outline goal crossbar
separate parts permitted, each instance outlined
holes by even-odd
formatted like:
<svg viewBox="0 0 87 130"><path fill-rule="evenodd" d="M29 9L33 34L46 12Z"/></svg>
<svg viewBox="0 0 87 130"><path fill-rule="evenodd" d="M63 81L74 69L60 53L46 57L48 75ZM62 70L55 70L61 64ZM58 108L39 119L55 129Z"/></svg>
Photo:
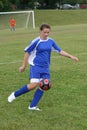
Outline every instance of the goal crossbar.
<svg viewBox="0 0 87 130"><path fill-rule="evenodd" d="M0 14L3 14L1 15L6 14L15 14L24 13L28 13L28 16L26 22L26 29L28 26L29 19L30 15L30 12L32 14L32 18L33 28L35 28L35 24L34 11L16 11L12 12L0 12Z"/></svg>

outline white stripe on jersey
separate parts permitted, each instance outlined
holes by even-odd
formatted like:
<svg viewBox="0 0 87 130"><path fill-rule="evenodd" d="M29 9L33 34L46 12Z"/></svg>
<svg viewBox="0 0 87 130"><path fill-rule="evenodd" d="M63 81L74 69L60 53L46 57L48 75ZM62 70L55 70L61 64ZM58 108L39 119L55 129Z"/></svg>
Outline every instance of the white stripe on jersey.
<svg viewBox="0 0 87 130"><path fill-rule="evenodd" d="M33 60L35 59L37 50L36 49L39 44L41 41L40 37L37 37L39 38L34 39L31 44L32 45L33 45L35 41L39 39L39 42L38 40L37 44L35 48L30 54L29 59L28 57L28 62L29 64L34 66L34 64ZM29 47L30 47L30 46L29 45Z"/></svg>
<svg viewBox="0 0 87 130"><path fill-rule="evenodd" d="M29 42L31 43L23 50L25 51L35 43L35 41L39 40L41 38L39 37L35 38L34 40L31 41L33 42Z"/></svg>

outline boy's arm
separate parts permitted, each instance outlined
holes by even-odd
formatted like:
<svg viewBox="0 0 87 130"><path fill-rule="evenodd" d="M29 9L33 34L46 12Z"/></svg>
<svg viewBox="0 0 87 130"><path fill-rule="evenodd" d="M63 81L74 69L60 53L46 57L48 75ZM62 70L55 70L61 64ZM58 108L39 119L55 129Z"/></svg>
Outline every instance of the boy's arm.
<svg viewBox="0 0 87 130"><path fill-rule="evenodd" d="M26 67L28 62L29 54L28 52L25 52L24 57L23 63L21 67L19 69L20 72L23 72L24 71Z"/></svg>
<svg viewBox="0 0 87 130"><path fill-rule="evenodd" d="M75 61L77 62L79 59L76 57L62 50L60 51L60 55L70 58Z"/></svg>

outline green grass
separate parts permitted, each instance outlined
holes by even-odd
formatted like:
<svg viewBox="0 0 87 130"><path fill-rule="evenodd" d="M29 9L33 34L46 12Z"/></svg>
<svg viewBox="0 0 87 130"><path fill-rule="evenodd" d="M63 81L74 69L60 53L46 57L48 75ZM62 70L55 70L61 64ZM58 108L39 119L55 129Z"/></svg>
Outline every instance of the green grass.
<svg viewBox="0 0 87 130"><path fill-rule="evenodd" d="M87 22L87 10L36 10L35 12L35 16L36 26L38 26L44 22L48 23L53 26L58 25L56 26L60 25L64 25L75 24L79 24L77 23L82 24L84 23L85 25Z"/></svg>
<svg viewBox="0 0 87 130"><path fill-rule="evenodd" d="M52 26L68 25L71 24L86 24L87 22L87 10L36 10L34 11L35 17L35 21L36 27L41 26L39 25L45 22L48 23ZM17 30L19 28L25 28L26 24L26 22L28 14L24 14L26 13L22 14L14 14L0 15L0 30L3 29L9 29L9 20L12 18L16 19L16 26ZM30 14L30 21L28 25L28 28L31 29L32 29L32 19Z"/></svg>
<svg viewBox="0 0 87 130"><path fill-rule="evenodd" d="M46 91L38 106L43 110L39 112L37 111L30 111L28 110L28 106L30 103L32 98L35 91L35 90L20 97L10 104L7 102L7 98L11 92L18 89L23 85L27 83L29 83L28 78L28 71L29 67L27 67L24 73L19 73L18 69L22 63L24 52L24 48L28 45L29 41L39 35L38 27L34 30L18 29L17 28L15 32L11 33L8 29L4 30L0 30L0 130L87 130L87 24L84 22L79 21L79 23L75 22L72 26L72 22L67 25L58 26L56 22L55 26L52 25L52 31L50 35L57 42L60 47L79 58L79 62L77 63L76 63L69 59L58 55L59 54L53 53L52 52L51 63L51 80L53 84L53 86L47 93ZM37 25L37 27L40 22L39 18L35 20L38 21Z"/></svg>

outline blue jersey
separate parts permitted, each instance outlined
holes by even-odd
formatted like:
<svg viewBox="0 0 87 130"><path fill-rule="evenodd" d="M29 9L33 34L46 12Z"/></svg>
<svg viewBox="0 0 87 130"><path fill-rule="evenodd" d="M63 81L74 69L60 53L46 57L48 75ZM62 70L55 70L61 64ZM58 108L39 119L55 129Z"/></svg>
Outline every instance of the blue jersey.
<svg viewBox="0 0 87 130"><path fill-rule="evenodd" d="M34 66L35 65L43 67L49 67L50 63L51 50L52 51L54 51L58 53L62 50L61 49L56 43L54 40L48 37L46 40L43 40L39 37L38 37L29 43L31 44L25 48L25 52L28 52L29 54L30 55L28 60L29 64Z"/></svg>

